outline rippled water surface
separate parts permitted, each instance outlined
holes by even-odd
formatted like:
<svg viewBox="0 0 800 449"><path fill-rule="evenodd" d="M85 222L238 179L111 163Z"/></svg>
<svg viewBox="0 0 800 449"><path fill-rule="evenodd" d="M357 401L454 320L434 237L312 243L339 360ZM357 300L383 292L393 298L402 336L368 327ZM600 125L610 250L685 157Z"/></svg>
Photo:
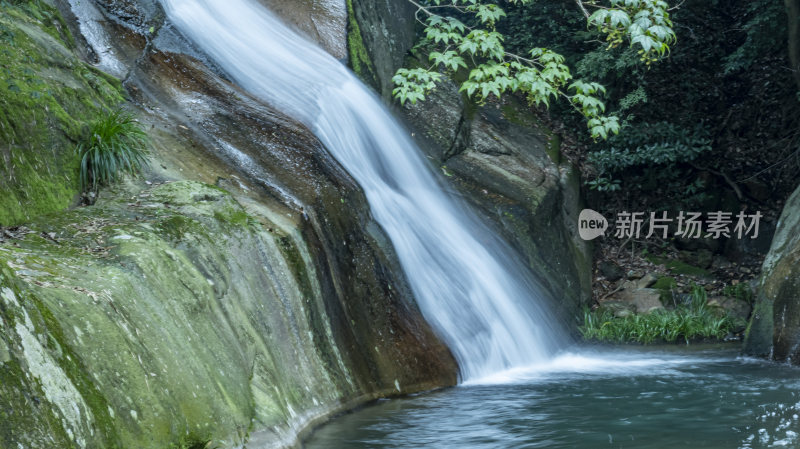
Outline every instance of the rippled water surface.
<svg viewBox="0 0 800 449"><path fill-rule="evenodd" d="M454 388L401 399L385 400L335 419L314 433L306 443L305 448L539 448L739 448L800 447L800 369L737 357L737 350L715 348L689 352L628 350L611 353L567 354L546 365L504 373Z"/></svg>

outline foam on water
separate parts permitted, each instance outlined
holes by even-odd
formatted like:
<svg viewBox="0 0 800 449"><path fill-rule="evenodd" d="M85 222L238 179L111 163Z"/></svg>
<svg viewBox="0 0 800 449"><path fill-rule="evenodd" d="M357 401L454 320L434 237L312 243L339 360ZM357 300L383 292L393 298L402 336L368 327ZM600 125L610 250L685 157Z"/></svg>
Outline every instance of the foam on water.
<svg viewBox="0 0 800 449"><path fill-rule="evenodd" d="M652 353L648 354L627 353L622 351L588 352L580 353L569 352L558 355L547 361L527 366L523 366L497 372L490 375L471 379L463 383L464 386L516 384L538 382L553 379L559 380L567 376L593 375L602 376L641 376L652 375L663 376L679 373L678 369L694 365L723 362L732 360L727 358Z"/></svg>

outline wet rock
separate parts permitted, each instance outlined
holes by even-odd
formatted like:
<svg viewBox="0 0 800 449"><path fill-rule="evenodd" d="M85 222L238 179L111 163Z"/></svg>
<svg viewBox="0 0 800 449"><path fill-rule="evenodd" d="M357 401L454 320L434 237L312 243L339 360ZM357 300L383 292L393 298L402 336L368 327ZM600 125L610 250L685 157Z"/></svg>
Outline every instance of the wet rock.
<svg viewBox="0 0 800 449"><path fill-rule="evenodd" d="M577 172L560 158L560 138L544 128L524 101L508 96L502 102L481 107L465 103L454 82L445 81L422 102L406 105L402 111L411 128L411 134L443 175L444 181L454 188L503 234L511 245L519 250L551 296L559 299L569 313L577 314L591 296L591 257L588 244L578 236L576 222L581 209L580 182ZM351 65L362 78L372 83L387 100L391 99L392 77L396 70L406 64L407 51L414 42L414 7L409 2L352 0L355 22L350 23L348 39L351 55ZM363 47L368 58L367 62L354 60L353 53ZM355 24L360 32L354 35Z"/></svg>
<svg viewBox="0 0 800 449"><path fill-rule="evenodd" d="M385 0L346 0L348 7L348 37L347 42L351 66L361 79L370 84L387 100L391 100L391 92L394 87L391 79L398 68L402 67L410 49L415 43L416 35L414 14L416 9L409 1Z"/></svg>
<svg viewBox="0 0 800 449"><path fill-rule="evenodd" d="M0 226L9 226L27 221L38 215L62 210L77 203L79 198L78 161L75 155L75 144L84 138L84 126L99 117L104 109L113 107L124 99L119 80L97 70L83 61L72 51L69 30L62 28L57 20L44 20L40 14L37 18L27 7L4 4L0 9L0 15L4 36L14 36L13 43L5 42L0 53L0 66L8 73L0 108L0 199ZM40 5L45 14L58 14L57 10L45 4ZM30 73L31 81L23 81L21 73ZM24 87L26 82L32 82L35 87Z"/></svg>
<svg viewBox="0 0 800 449"><path fill-rule="evenodd" d="M648 314L658 310L663 310L664 307L660 300L660 293L658 290L647 288L641 288L637 289L625 289L614 296L617 300L631 304L635 309L637 314Z"/></svg>
<svg viewBox="0 0 800 449"><path fill-rule="evenodd" d="M186 435L240 443L245 434L259 435L259 448L293 444L299 430L347 407L380 397L425 390L456 382L456 361L421 317L390 243L372 219L361 190L303 126L241 92L194 55L173 53L140 35L129 38L108 33L122 40L136 57L126 59L132 66L126 84L153 143L153 159L146 183L137 179L101 192L96 205L38 219L21 239L0 243L0 338L9 349L0 355L12 363L0 363L0 417L0 447L75 447L77 438L88 448L127 447L160 449L186 443ZM81 65L80 72L117 101L122 98L112 78ZM74 62L62 44L53 67ZM75 86L70 92L86 93L85 103L95 102L90 87ZM78 128L84 116L78 112L61 130ZM174 34L169 49L191 48ZM40 158L48 160L55 149L44 146ZM108 18L108 31L118 30L116 19ZM37 32L38 37L51 41L52 35ZM220 179L226 191L211 185ZM2 410L15 410L10 418Z"/></svg>
<svg viewBox="0 0 800 449"><path fill-rule="evenodd" d="M640 279L636 281L636 288L642 289L650 287L658 281L658 276L652 273L648 273Z"/></svg>
<svg viewBox="0 0 800 449"><path fill-rule="evenodd" d="M557 298L568 313L579 313L582 304L588 303L591 290L591 259L586 242L577 235L577 216L582 208L577 174L567 163L560 163L558 138L540 126L525 104L509 97L501 103L478 108L465 104L454 83L447 81L424 102L404 107L403 112L414 130L416 140L442 172L445 182L452 186L490 222L523 257L552 297Z"/></svg>
<svg viewBox="0 0 800 449"><path fill-rule="evenodd" d="M752 309L751 305L744 301L739 299L722 296L713 296L713 297L708 298L707 306L713 308L718 309L720 314L726 314L746 321L750 316Z"/></svg>
<svg viewBox="0 0 800 449"><path fill-rule="evenodd" d="M632 315L636 313L636 307L632 304L627 302L610 300L612 301L605 301L600 304L598 311L602 313L602 312L607 311L613 314L614 317L623 318Z"/></svg>
<svg viewBox="0 0 800 449"><path fill-rule="evenodd" d="M611 282L615 282L623 277L625 274L624 270L620 266L613 262L604 260L598 264L598 268L601 275L606 279Z"/></svg>
<svg viewBox="0 0 800 449"><path fill-rule="evenodd" d="M701 248L693 251L683 250L678 252L679 259L688 264L697 267L704 269L709 267L712 265L713 257L713 252L707 249Z"/></svg>
<svg viewBox="0 0 800 449"><path fill-rule="evenodd" d="M753 312L745 337L745 353L752 355L768 356L772 354L775 360L786 360L795 364L800 363L800 187L788 199L777 225L777 229L769 251L762 266L762 273Z"/></svg>
<svg viewBox="0 0 800 449"><path fill-rule="evenodd" d="M296 29L317 43L335 58L346 61L348 57L347 52L347 11L346 0L258 0Z"/></svg>

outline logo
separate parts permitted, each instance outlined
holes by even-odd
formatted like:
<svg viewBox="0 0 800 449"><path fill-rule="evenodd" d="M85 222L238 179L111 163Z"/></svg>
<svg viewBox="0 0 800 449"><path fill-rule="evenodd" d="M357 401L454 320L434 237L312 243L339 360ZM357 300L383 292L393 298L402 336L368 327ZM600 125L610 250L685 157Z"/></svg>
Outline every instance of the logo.
<svg viewBox="0 0 800 449"><path fill-rule="evenodd" d="M667 211L646 213L622 211L616 215L614 237L619 239L644 238L648 239L655 235L665 240L672 236L691 239L708 238L716 239L725 238L734 238L743 239L749 235L751 239L756 239L759 233L760 219L764 216L759 210L751 215L742 210L736 214L732 212L717 211L704 214L700 212L688 212L680 211L676 218L670 218ZM604 236L609 226L608 222L602 214L590 209L585 209L580 212L578 220L578 229L580 237L585 240L592 240L600 236Z"/></svg>
<svg viewBox="0 0 800 449"><path fill-rule="evenodd" d="M580 212L578 220L579 224L579 235L584 240L592 240L602 235L605 235L605 232L608 227L608 220L599 213L590 209L585 209Z"/></svg>

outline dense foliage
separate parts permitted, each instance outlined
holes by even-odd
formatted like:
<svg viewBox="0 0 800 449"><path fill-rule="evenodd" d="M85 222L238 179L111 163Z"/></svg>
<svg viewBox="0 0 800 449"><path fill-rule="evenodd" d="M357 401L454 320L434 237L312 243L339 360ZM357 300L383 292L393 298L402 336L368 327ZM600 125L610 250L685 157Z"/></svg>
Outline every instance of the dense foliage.
<svg viewBox="0 0 800 449"><path fill-rule="evenodd" d="M430 67L401 68L393 79L396 86L393 94L402 102L424 100L426 93L435 88L444 75L452 75L461 70L467 71L460 90L478 102L507 93L522 93L531 104L549 106L552 100L563 98L587 120L592 137L605 139L619 131L620 126L618 116L606 114L606 106L601 97L605 95L607 89L599 83L574 78L562 55L544 46L537 46L514 52L508 51L504 42L509 39L498 30L498 24L507 14L498 4L473 0L432 0L422 3L409 0L418 7L417 17L425 26L425 36L420 44L429 55ZM606 4L593 0L576 2L586 19L586 24L605 37L608 49L615 48L628 41L639 59L647 65L666 55L675 37L666 2L659 0L611 0ZM533 0L508 0L511 5L530 5Z"/></svg>
<svg viewBox="0 0 800 449"><path fill-rule="evenodd" d="M594 1L559 0L511 1L500 4L474 0L409 0L417 6L422 32L418 53L429 59L430 65L401 69L395 77L395 94L401 102L422 100L446 76L459 82L464 95L481 104L501 95L523 95L534 105L550 107L551 125L567 136L567 156L580 165L594 208L636 207L641 209L682 208L714 209L735 203L780 208L775 199L788 197L800 172L799 141L800 103L787 56L787 20L783 2L771 0L688 0L668 5L664 2L624 0ZM591 139L576 131L588 122Z"/></svg>
<svg viewBox="0 0 800 449"><path fill-rule="evenodd" d="M670 57L650 66L641 63L635 47L606 48L602 33L580 26L585 17L572 1L539 0L532 4L512 6L497 30L509 37L505 46L512 52L535 46L547 45L565 57L565 64L574 68L576 77L594 80L607 88L606 110L620 118L620 134L605 141L591 141L569 131L580 125L567 108L555 104L550 117L564 124L564 132L580 139L573 146L572 159L580 164L589 189L594 192L589 201L597 208L637 207L644 210L670 207L712 209L735 202L762 207L794 190L800 169L800 154L797 150L800 105L787 54L787 19L782 2L770 0L743 1L687 0L669 9L677 40L670 45Z"/></svg>

